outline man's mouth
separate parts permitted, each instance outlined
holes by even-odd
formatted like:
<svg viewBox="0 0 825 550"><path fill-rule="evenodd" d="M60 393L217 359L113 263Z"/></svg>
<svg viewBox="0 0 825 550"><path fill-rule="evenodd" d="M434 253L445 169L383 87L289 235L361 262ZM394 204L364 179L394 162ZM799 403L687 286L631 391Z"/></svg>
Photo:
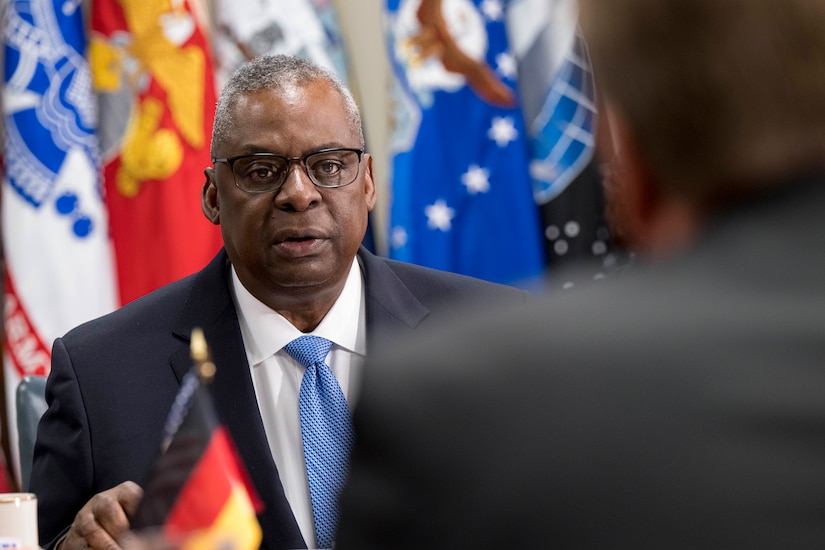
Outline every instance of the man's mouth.
<svg viewBox="0 0 825 550"><path fill-rule="evenodd" d="M311 255L317 252L326 240L312 236L291 236L285 238L276 244L276 248L288 256L298 257L302 256Z"/></svg>

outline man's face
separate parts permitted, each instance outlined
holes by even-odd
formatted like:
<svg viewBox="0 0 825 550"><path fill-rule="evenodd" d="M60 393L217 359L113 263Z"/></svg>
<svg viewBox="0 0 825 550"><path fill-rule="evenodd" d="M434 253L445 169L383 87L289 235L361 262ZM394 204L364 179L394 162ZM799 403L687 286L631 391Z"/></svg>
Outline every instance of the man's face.
<svg viewBox="0 0 825 550"><path fill-rule="evenodd" d="M227 163L219 163L205 171L207 179L203 192L203 211L212 222L220 224L225 247L242 283L255 297L276 310L323 296L338 296L367 227L368 213L375 205L375 190L371 172L371 158L365 154L361 160L358 178L348 186L336 188L318 188L309 180L302 163L293 162L283 185L275 191L257 194L248 193L235 186L232 171ZM215 157L224 158L260 152L269 152L288 157L300 157L327 148L361 148L359 136L349 125L344 100L328 83L318 81L282 92L267 90L242 96L234 108L230 137L223 143L215 143Z"/></svg>

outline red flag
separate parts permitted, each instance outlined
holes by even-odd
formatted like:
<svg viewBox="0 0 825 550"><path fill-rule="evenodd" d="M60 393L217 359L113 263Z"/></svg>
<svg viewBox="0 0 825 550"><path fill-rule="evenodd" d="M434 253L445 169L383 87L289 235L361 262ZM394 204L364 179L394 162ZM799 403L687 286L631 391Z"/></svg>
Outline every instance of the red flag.
<svg viewBox="0 0 825 550"><path fill-rule="evenodd" d="M210 395L201 382L198 372L204 372L199 366L186 376L167 420L164 437L164 449L154 465L148 481L144 485L145 494L132 522L133 529L159 528L164 537L187 550L196 549L233 548L237 550L258 549L262 535L256 516L261 506L228 434L218 421Z"/></svg>
<svg viewBox="0 0 825 550"><path fill-rule="evenodd" d="M231 442L223 428L217 428L212 434L210 441L178 496L165 522L163 530L169 540L178 540L190 533L197 533L191 543L203 544L212 541L232 541L231 548L258 547L261 535L252 501L243 482L244 476L239 467ZM220 545L210 545L214 548Z"/></svg>
<svg viewBox="0 0 825 550"><path fill-rule="evenodd" d="M136 2L98 0L92 4L90 62L99 99L99 136L104 163L104 174L112 237L114 244L121 303L126 303L164 284L196 271L208 262L221 246L220 231L203 217L200 205L203 169L208 164L210 139L216 96L212 61L205 33L190 0L151 0Z"/></svg>

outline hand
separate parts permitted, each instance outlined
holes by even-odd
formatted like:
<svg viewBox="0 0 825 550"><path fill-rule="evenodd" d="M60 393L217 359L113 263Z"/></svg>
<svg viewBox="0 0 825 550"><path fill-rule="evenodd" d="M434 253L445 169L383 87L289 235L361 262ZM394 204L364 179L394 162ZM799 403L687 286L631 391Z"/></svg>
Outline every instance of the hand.
<svg viewBox="0 0 825 550"><path fill-rule="evenodd" d="M78 512L68 533L59 546L59 550L82 550L87 548L94 549L108 550L120 548L117 540L128 532L130 526L129 519L136 510L139 503L143 496L143 490L135 483L131 481L126 481L106 491L97 494Z"/></svg>
<svg viewBox="0 0 825 550"><path fill-rule="evenodd" d="M118 540L123 550L176 550L184 546L184 539L176 542L169 539L165 536L160 529L151 529L140 532L130 531Z"/></svg>

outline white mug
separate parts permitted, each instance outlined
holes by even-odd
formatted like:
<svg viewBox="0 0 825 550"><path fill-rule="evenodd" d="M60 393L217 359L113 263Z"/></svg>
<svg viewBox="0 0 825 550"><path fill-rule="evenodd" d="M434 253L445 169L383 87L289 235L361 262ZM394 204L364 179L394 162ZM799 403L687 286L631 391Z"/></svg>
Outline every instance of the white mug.
<svg viewBox="0 0 825 550"><path fill-rule="evenodd" d="M39 549L37 517L37 499L34 493L0 493L0 549L14 548Z"/></svg>

